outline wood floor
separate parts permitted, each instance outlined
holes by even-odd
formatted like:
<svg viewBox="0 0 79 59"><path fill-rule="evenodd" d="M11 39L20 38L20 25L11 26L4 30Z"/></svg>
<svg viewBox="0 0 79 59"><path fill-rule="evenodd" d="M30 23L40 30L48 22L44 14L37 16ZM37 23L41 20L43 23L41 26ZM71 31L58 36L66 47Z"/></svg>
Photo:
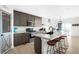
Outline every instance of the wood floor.
<svg viewBox="0 0 79 59"><path fill-rule="evenodd" d="M28 44L18 46L12 49L5 54L35 54L34 49L34 42L33 41L30 43L26 43ZM67 50L66 54L79 54L79 37L73 37L75 36L71 37L69 35L68 40L68 44L69 46Z"/></svg>

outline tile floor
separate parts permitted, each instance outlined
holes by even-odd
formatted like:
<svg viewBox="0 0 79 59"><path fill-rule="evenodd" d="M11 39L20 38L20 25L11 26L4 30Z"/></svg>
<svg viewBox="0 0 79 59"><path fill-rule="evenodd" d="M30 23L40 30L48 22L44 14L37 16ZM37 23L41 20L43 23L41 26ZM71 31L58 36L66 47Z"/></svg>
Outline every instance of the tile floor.
<svg viewBox="0 0 79 59"><path fill-rule="evenodd" d="M34 49L34 42L33 41L30 43L26 43L28 44L18 46L14 48L7 52L7 54L35 54ZM66 54L79 54L79 37L70 37L69 35L68 40L69 46L67 50Z"/></svg>

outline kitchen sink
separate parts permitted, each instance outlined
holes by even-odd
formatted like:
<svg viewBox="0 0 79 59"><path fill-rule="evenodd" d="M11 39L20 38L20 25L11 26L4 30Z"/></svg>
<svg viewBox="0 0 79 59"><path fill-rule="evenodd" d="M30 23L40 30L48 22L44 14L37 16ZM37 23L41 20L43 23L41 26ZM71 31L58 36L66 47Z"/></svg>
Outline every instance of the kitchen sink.
<svg viewBox="0 0 79 59"><path fill-rule="evenodd" d="M52 32L46 32L48 33L44 33L47 34L52 35L54 33Z"/></svg>

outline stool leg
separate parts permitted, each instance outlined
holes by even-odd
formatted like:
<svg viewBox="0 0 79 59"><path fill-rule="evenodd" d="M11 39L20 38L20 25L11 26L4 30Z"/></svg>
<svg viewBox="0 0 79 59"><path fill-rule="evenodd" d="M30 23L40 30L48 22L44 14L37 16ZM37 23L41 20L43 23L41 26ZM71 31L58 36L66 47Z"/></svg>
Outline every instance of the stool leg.
<svg viewBox="0 0 79 59"><path fill-rule="evenodd" d="M55 46L53 47L55 47L54 51L56 54L58 46L58 41Z"/></svg>
<svg viewBox="0 0 79 59"><path fill-rule="evenodd" d="M68 47L68 43L67 36L65 40L67 41L65 41L66 47L67 49Z"/></svg>
<svg viewBox="0 0 79 59"><path fill-rule="evenodd" d="M48 46L47 49L47 55L50 51L51 55L53 51L53 54L55 54L55 46Z"/></svg>
<svg viewBox="0 0 79 59"><path fill-rule="evenodd" d="M57 42L56 47L56 48L55 52L58 53L59 51L59 42Z"/></svg>
<svg viewBox="0 0 79 59"><path fill-rule="evenodd" d="M60 49L60 43L58 41L54 47L55 47L55 53L59 53Z"/></svg>
<svg viewBox="0 0 79 59"><path fill-rule="evenodd" d="M62 42L61 41L59 42L60 44L59 50L60 48L59 53L61 54L63 50L62 49Z"/></svg>
<svg viewBox="0 0 79 59"><path fill-rule="evenodd" d="M48 46L47 49L47 54L50 53L51 53L51 47L53 46Z"/></svg>
<svg viewBox="0 0 79 59"><path fill-rule="evenodd" d="M49 45L47 48L47 55L49 51Z"/></svg>
<svg viewBox="0 0 79 59"><path fill-rule="evenodd" d="M68 44L67 37L64 37L63 43L64 42L63 46L65 46L62 48L67 48L68 46Z"/></svg>
<svg viewBox="0 0 79 59"><path fill-rule="evenodd" d="M50 52L51 54L55 54L55 46L51 46Z"/></svg>
<svg viewBox="0 0 79 59"><path fill-rule="evenodd" d="M51 55L53 51L53 46L51 46L50 51Z"/></svg>
<svg viewBox="0 0 79 59"><path fill-rule="evenodd" d="M55 54L55 46L53 46L53 54Z"/></svg>
<svg viewBox="0 0 79 59"><path fill-rule="evenodd" d="M57 53L61 53L59 52L60 50L60 43L58 41Z"/></svg>
<svg viewBox="0 0 79 59"><path fill-rule="evenodd" d="M61 46L61 51L62 53L66 53L66 48L67 50L66 45L66 41L65 40L67 39L63 39L62 41L61 39L62 48Z"/></svg>
<svg viewBox="0 0 79 59"><path fill-rule="evenodd" d="M66 37L64 40L64 47L63 48L65 54L66 52L66 48L67 50L66 43L67 45L66 41Z"/></svg>
<svg viewBox="0 0 79 59"><path fill-rule="evenodd" d="M63 52L62 47L62 42L60 42L62 41L58 42L58 48L57 53L61 54Z"/></svg>
<svg viewBox="0 0 79 59"><path fill-rule="evenodd" d="M65 39L63 40L64 44L64 49L66 46Z"/></svg>
<svg viewBox="0 0 79 59"><path fill-rule="evenodd" d="M68 41L66 36L65 41L65 54L66 52L66 51L68 47Z"/></svg>
<svg viewBox="0 0 79 59"><path fill-rule="evenodd" d="M54 53L54 55L57 49L56 47L58 46L54 45L53 47Z"/></svg>

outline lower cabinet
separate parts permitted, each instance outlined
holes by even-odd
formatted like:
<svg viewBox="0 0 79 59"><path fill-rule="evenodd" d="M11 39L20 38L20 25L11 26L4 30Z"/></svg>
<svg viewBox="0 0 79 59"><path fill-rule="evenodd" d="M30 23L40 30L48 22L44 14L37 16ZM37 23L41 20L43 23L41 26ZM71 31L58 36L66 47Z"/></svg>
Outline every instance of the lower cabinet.
<svg viewBox="0 0 79 59"><path fill-rule="evenodd" d="M19 45L29 43L30 36L28 34L24 33L18 33L20 34L16 33L18 34L14 34L14 46L18 46Z"/></svg>

